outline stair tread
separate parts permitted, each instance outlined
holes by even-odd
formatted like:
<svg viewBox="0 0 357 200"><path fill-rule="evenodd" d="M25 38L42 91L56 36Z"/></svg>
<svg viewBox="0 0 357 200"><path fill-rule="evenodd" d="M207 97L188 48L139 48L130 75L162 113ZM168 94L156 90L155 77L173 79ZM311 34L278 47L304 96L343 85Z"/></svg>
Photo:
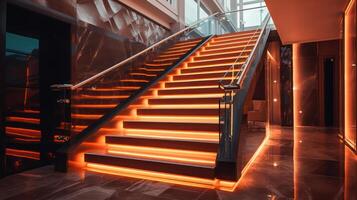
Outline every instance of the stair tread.
<svg viewBox="0 0 357 200"><path fill-rule="evenodd" d="M87 155L102 156L104 157L119 158L132 160L141 161L145 161L155 163L160 163L174 165L187 166L203 168L208 169L212 169L212 170L216 167L213 165L204 165L192 164L181 162L168 161L155 159L142 158L130 156L116 155L105 153L84 153Z"/></svg>
<svg viewBox="0 0 357 200"><path fill-rule="evenodd" d="M106 135L106 137L123 138L141 139L155 140L162 141L177 141L182 142L199 143L203 143L218 144L218 141L214 141L200 140L189 140L182 138L178 139L168 138L154 138L149 136L147 137L134 136L126 135Z"/></svg>

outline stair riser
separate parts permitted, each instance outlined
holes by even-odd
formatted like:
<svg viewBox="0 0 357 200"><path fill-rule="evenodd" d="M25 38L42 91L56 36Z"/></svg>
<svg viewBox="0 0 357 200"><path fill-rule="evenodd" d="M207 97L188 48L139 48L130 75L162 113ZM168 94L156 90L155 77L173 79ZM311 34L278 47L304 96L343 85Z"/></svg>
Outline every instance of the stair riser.
<svg viewBox="0 0 357 200"><path fill-rule="evenodd" d="M216 80L208 80L206 81L196 81L180 82L166 82L165 85L166 88L180 87L184 87L201 86L217 86L218 88L218 81ZM227 80L226 82L228 82Z"/></svg>
<svg viewBox="0 0 357 200"><path fill-rule="evenodd" d="M234 52L222 54L214 55L210 55L195 57L194 60L197 61L211 60L216 59L231 57L238 57L240 55L244 56L248 56L249 55L251 51L240 51L238 52Z"/></svg>
<svg viewBox="0 0 357 200"><path fill-rule="evenodd" d="M183 69L181 70L181 74L193 73L206 72L224 71L226 71L230 69L231 67L231 65L228 65L224 66L210 67L194 68L189 68ZM240 69L241 65L239 64L234 68L239 69Z"/></svg>
<svg viewBox="0 0 357 200"><path fill-rule="evenodd" d="M106 88L110 88L124 86L129 86L140 87L146 84L147 83L137 82L120 82L118 79L118 81L98 83L96 86L99 88L105 87Z"/></svg>
<svg viewBox="0 0 357 200"><path fill-rule="evenodd" d="M214 41L219 41L229 39L236 38L249 37L255 33L255 29L254 31L248 31L236 33L227 34L221 35L217 37L214 38Z"/></svg>
<svg viewBox="0 0 357 200"><path fill-rule="evenodd" d="M206 168L197 166L181 165L176 164L172 163L157 162L146 160L137 160L126 158L115 157L95 155L89 154L85 154L85 162L101 164L121 167L139 169L167 173L182 175L188 176L192 176L204 178L214 178L214 168Z"/></svg>
<svg viewBox="0 0 357 200"><path fill-rule="evenodd" d="M247 40L246 41L242 41L231 43L217 44L213 44L210 46L206 47L206 50L220 49L223 48L229 48L233 46L245 46L249 44L255 44L256 42L255 40L251 41Z"/></svg>
<svg viewBox="0 0 357 200"><path fill-rule="evenodd" d="M107 136L106 139L106 144L126 145L144 147L162 148L169 149L189 150L192 151L213 152L213 153L217 152L218 143L212 143L196 142L190 141L168 140L153 139L147 138L131 138L123 137Z"/></svg>
<svg viewBox="0 0 357 200"><path fill-rule="evenodd" d="M102 115L110 111L113 108L72 108L72 113L75 114L95 114Z"/></svg>
<svg viewBox="0 0 357 200"><path fill-rule="evenodd" d="M208 104L218 104L219 100L219 98L197 98L195 99L149 99L148 101L149 105L163 105L167 104L172 105L178 104L176 105L182 105L187 104L187 100L188 102L189 100L190 104L203 104L201 105Z"/></svg>
<svg viewBox="0 0 357 200"><path fill-rule="evenodd" d="M228 39L223 39L225 40L221 39L221 40L217 38L217 39L212 42L212 45L217 45L229 43L243 42L247 42L248 41L252 38L253 40L257 40L259 36L259 34L255 36L253 36L253 35L241 37L234 38Z"/></svg>
<svg viewBox="0 0 357 200"><path fill-rule="evenodd" d="M117 99L119 98L107 99L93 99L85 98L82 98L78 99L73 99L72 102L74 104L84 104L88 105L93 104L103 105L114 104L118 104L126 99L127 98L123 98Z"/></svg>
<svg viewBox="0 0 357 200"><path fill-rule="evenodd" d="M183 50L188 51L189 50L195 46L195 44L190 44L192 45L188 45L176 46L169 48L168 51L170 51Z"/></svg>
<svg viewBox="0 0 357 200"><path fill-rule="evenodd" d="M241 46L239 47L223 48L221 49L207 50L201 52L200 55L215 54L223 53L227 52L231 52L235 51L238 52L244 50L252 50L254 46L241 47Z"/></svg>
<svg viewBox="0 0 357 200"><path fill-rule="evenodd" d="M41 128L39 124L34 124L23 122L22 122L6 121L5 124L6 127L24 128L25 129L40 130L41 130Z"/></svg>
<svg viewBox="0 0 357 200"><path fill-rule="evenodd" d="M213 132L217 131L218 133L218 124L209 124L191 123L193 124L185 123L175 123L155 122L141 122L139 121L135 122L131 122L125 121L124 124L124 128L135 129L146 129L165 130L169 130L190 131L208 131Z"/></svg>
<svg viewBox="0 0 357 200"><path fill-rule="evenodd" d="M20 112L12 112L8 114L8 117L17 117L30 118L34 118L39 119L40 117L40 113L36 113Z"/></svg>
<svg viewBox="0 0 357 200"><path fill-rule="evenodd" d="M75 125L86 126L90 124L95 122L97 119L89 119L91 118L87 119L80 119L72 118L72 124Z"/></svg>
<svg viewBox="0 0 357 200"><path fill-rule="evenodd" d="M187 94L223 94L224 92L224 91L217 87L218 88L205 88L193 89L189 89L167 90L160 90L158 91L158 95L170 95ZM188 101L187 103L189 103Z"/></svg>
<svg viewBox="0 0 357 200"><path fill-rule="evenodd" d="M139 109L138 108L137 113L139 116L153 116L151 115L158 116L162 115L165 116L203 116L218 117L219 110L217 109Z"/></svg>
<svg viewBox="0 0 357 200"><path fill-rule="evenodd" d="M189 80L202 79L213 78L217 78L217 80L220 80L225 74L226 73L213 73L211 74L203 74L187 75L183 75L173 76L173 80L176 81ZM226 74L228 75L230 78L231 74L231 73Z"/></svg>
<svg viewBox="0 0 357 200"><path fill-rule="evenodd" d="M105 96L124 95L129 95L136 91L137 90L118 90L120 89L113 91L106 91L94 90L90 90L82 91L78 94L88 95L92 95Z"/></svg>
<svg viewBox="0 0 357 200"><path fill-rule="evenodd" d="M190 67L202 66L209 65L219 65L223 63L228 63L243 62L248 58L244 57L238 57L240 58L235 57L233 58L221 60L206 61L192 62L188 63L187 66Z"/></svg>

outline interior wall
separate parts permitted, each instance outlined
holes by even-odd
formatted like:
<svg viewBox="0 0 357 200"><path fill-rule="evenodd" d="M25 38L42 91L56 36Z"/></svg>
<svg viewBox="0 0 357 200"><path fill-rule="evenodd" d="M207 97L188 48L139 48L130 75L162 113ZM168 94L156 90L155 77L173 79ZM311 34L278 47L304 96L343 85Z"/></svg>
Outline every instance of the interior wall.
<svg viewBox="0 0 357 200"><path fill-rule="evenodd" d="M324 119L324 101L325 103L324 94L324 60L328 58L334 58L334 77L333 96L334 100L333 115L334 115L333 124L334 128L339 126L339 81L339 68L341 67L340 63L339 52L340 44L339 40L333 40L331 41L316 42L300 44L293 44L293 80L294 102L294 126L325 126Z"/></svg>
<svg viewBox="0 0 357 200"><path fill-rule="evenodd" d="M5 37L6 31L6 1L2 0L0 0L0 177L4 176L5 174L5 137L4 120L5 122L4 115L4 96L5 90L4 86L5 56L5 47L6 35Z"/></svg>
<svg viewBox="0 0 357 200"><path fill-rule="evenodd" d="M66 0L62 1L42 0L14 0L8 2L13 3L39 13L47 15L71 23L72 39L72 78L71 83L74 84L82 81L114 65L136 53L157 42L171 34L171 31L152 20L144 15L117 1L108 0L88 1Z"/></svg>
<svg viewBox="0 0 357 200"><path fill-rule="evenodd" d="M280 103L281 105L280 90L280 45L281 47L280 41L275 40L277 41L274 41L270 42L267 51L267 71L268 83L267 87L269 87L268 90L269 105L270 109L269 115L270 122L271 124L280 125L281 123L281 108Z"/></svg>
<svg viewBox="0 0 357 200"><path fill-rule="evenodd" d="M281 104L281 125L284 126L293 126L293 93L292 60L292 46L290 45L285 45L280 47L280 82L281 100L280 98Z"/></svg>

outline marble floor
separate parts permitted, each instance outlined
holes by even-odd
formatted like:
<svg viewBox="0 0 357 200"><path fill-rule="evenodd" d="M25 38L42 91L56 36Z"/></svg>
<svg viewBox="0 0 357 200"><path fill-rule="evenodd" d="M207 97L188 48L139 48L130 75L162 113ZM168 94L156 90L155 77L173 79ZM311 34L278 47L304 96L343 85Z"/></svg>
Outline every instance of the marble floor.
<svg viewBox="0 0 357 200"><path fill-rule="evenodd" d="M66 174L54 172L51 166L44 167L0 179L0 199L18 200L44 199L77 199L96 200L109 199L132 200L203 200L272 199L299 199L306 200L319 199L323 200L336 199L357 200L357 156L354 154L339 141L336 131L327 129L313 128L298 128L294 129L274 127L271 131L269 140L247 172L234 192L227 192L198 188L194 188L151 181L134 179L77 170L72 170Z"/></svg>

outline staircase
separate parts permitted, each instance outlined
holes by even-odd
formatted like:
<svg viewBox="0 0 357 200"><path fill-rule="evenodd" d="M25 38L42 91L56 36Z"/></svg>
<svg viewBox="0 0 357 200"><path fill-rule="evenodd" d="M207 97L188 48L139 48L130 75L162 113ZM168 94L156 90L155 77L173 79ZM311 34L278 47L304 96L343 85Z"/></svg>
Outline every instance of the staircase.
<svg viewBox="0 0 357 200"><path fill-rule="evenodd" d="M93 86L80 91L72 100L72 125L75 132L80 132L89 125L111 110L123 101L130 97L134 93L162 73L167 68L171 66L187 52L196 46L202 39L194 39L196 40L182 41L177 43L152 60L139 67L135 68L131 71L129 71L125 77L120 77L116 80L110 79L104 79L94 85Z"/></svg>
<svg viewBox="0 0 357 200"><path fill-rule="evenodd" d="M219 136L218 116L219 114L218 103L224 92L218 87L218 82L236 61L237 57L241 54L235 73L239 72L239 67L245 62L253 48L260 32L248 31L214 37L185 62L179 66L163 80L153 87L136 102L131 105L127 110L116 117L109 123L97 132L98 137L81 144L81 149L75 157L83 159L76 162L84 162L88 170L105 173L140 178L179 184L209 188L216 188L224 190L232 190L236 183L217 179L215 175L215 168ZM176 48L159 57L161 62L172 57L180 48ZM227 76L227 81L231 78Z"/></svg>
<svg viewBox="0 0 357 200"><path fill-rule="evenodd" d="M178 60L186 53L197 45L202 39L194 39L196 40L181 41L175 44L153 60L129 72L125 78L118 80L104 80L91 87L82 90L74 95L72 102L72 132L78 133L115 107L150 81L154 79L164 71L168 67L169 67ZM33 106L29 109L20 109L9 112L6 118L5 126L7 142L6 156L18 157L35 160L40 160L40 154L39 152L41 139L41 133L40 112L39 105ZM56 140L56 136L63 131L63 127L59 126L55 132L55 142L61 142Z"/></svg>

